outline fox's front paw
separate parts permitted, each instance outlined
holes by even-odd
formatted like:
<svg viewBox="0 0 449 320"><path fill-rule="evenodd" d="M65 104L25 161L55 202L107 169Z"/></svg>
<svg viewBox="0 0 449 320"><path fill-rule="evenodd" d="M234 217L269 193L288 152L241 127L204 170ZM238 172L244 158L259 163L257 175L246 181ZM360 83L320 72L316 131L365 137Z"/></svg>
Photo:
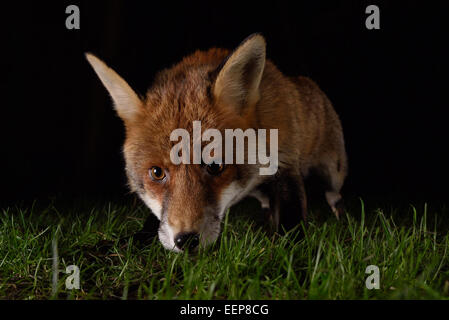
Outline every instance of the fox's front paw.
<svg viewBox="0 0 449 320"><path fill-rule="evenodd" d="M333 205L332 210L336 216L337 220L339 220L340 216L342 216L343 215L345 210L344 203L343 199L341 198L340 200L336 202L334 206Z"/></svg>

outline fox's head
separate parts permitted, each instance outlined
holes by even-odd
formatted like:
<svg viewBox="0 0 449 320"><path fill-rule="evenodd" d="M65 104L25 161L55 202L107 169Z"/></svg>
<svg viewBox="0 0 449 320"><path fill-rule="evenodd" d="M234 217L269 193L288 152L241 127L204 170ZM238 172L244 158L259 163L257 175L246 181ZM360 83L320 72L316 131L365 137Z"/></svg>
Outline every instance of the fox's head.
<svg viewBox="0 0 449 320"><path fill-rule="evenodd" d="M160 220L159 239L166 248L176 251L182 251L187 242L191 247L212 242L218 237L222 219L228 208L239 200L258 183L258 167L253 165L231 165L215 163L208 164L173 164L170 157L171 150L175 143L169 139L173 130L181 128L186 129L192 137L192 121L201 121L202 131L212 128L222 131L231 128L252 128L255 120L255 106L259 99L259 88L265 66L265 39L259 34L248 37L233 53L220 49L212 49L206 52L196 52L171 68L160 72L145 97L138 96L128 84L114 71L93 55L87 54L87 58L113 99L115 109L126 126L126 139L123 150L126 162L126 170L130 186Z"/></svg>

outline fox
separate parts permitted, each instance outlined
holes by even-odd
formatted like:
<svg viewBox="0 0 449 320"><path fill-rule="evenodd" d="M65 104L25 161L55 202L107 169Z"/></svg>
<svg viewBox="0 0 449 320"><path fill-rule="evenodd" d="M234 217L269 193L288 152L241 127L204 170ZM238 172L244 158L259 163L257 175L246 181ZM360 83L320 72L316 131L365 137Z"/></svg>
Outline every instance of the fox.
<svg viewBox="0 0 449 320"><path fill-rule="evenodd" d="M275 231L290 230L307 219L307 200L304 181L312 172L316 172L325 183L324 197L338 220L344 209L341 192L347 173L347 158L341 121L329 99L316 83L304 76L292 77L285 76L266 56L266 40L262 34L256 33L249 36L233 50L214 48L204 51L199 50L185 57L178 63L159 72L155 77L145 96L138 95L125 80L92 53L85 54L88 61L110 95L116 112L123 121L125 129L125 140L123 146L126 173L130 190L135 193L158 219L157 234L160 242L166 249L177 252L197 249L213 243L220 235L222 221L229 209L247 197L254 197L259 201L269 223ZM227 129L278 129L278 168L274 175L259 175L262 164L231 164L218 162L194 164L174 164L169 158L174 142L169 138L174 129L183 128L191 133L193 121L201 121L203 129L213 128L223 131Z"/></svg>

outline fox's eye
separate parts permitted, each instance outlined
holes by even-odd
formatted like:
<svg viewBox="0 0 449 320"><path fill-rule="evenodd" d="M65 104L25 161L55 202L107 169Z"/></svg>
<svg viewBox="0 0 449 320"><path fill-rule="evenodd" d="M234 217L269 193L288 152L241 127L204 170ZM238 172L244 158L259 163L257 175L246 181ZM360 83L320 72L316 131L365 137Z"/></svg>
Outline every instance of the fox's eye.
<svg viewBox="0 0 449 320"><path fill-rule="evenodd" d="M214 162L214 163L207 165L207 169L208 173L212 175L216 175L220 173L224 170L224 164L218 164Z"/></svg>
<svg viewBox="0 0 449 320"><path fill-rule="evenodd" d="M164 179L165 178L165 174L164 170L163 170L159 167L155 167L157 166L150 168L150 174L151 178L155 181L160 181Z"/></svg>

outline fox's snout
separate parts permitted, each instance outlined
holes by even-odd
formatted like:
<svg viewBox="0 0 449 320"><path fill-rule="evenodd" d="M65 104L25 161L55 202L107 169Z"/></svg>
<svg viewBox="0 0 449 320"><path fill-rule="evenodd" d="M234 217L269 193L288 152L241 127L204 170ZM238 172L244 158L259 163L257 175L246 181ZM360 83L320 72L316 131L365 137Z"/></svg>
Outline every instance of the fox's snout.
<svg viewBox="0 0 449 320"><path fill-rule="evenodd" d="M185 233L186 232L181 232L176 235L174 240L175 244L178 249L183 250L187 249L189 250L193 250L197 248L199 244L200 235L197 233L193 232L189 232Z"/></svg>
<svg viewBox="0 0 449 320"><path fill-rule="evenodd" d="M220 230L220 221L205 217L204 221L206 222L195 228L187 227L182 228L173 226L166 218L162 220L159 227L159 239L165 248L179 252L187 250L192 251L196 249L201 245L205 245L215 240Z"/></svg>

